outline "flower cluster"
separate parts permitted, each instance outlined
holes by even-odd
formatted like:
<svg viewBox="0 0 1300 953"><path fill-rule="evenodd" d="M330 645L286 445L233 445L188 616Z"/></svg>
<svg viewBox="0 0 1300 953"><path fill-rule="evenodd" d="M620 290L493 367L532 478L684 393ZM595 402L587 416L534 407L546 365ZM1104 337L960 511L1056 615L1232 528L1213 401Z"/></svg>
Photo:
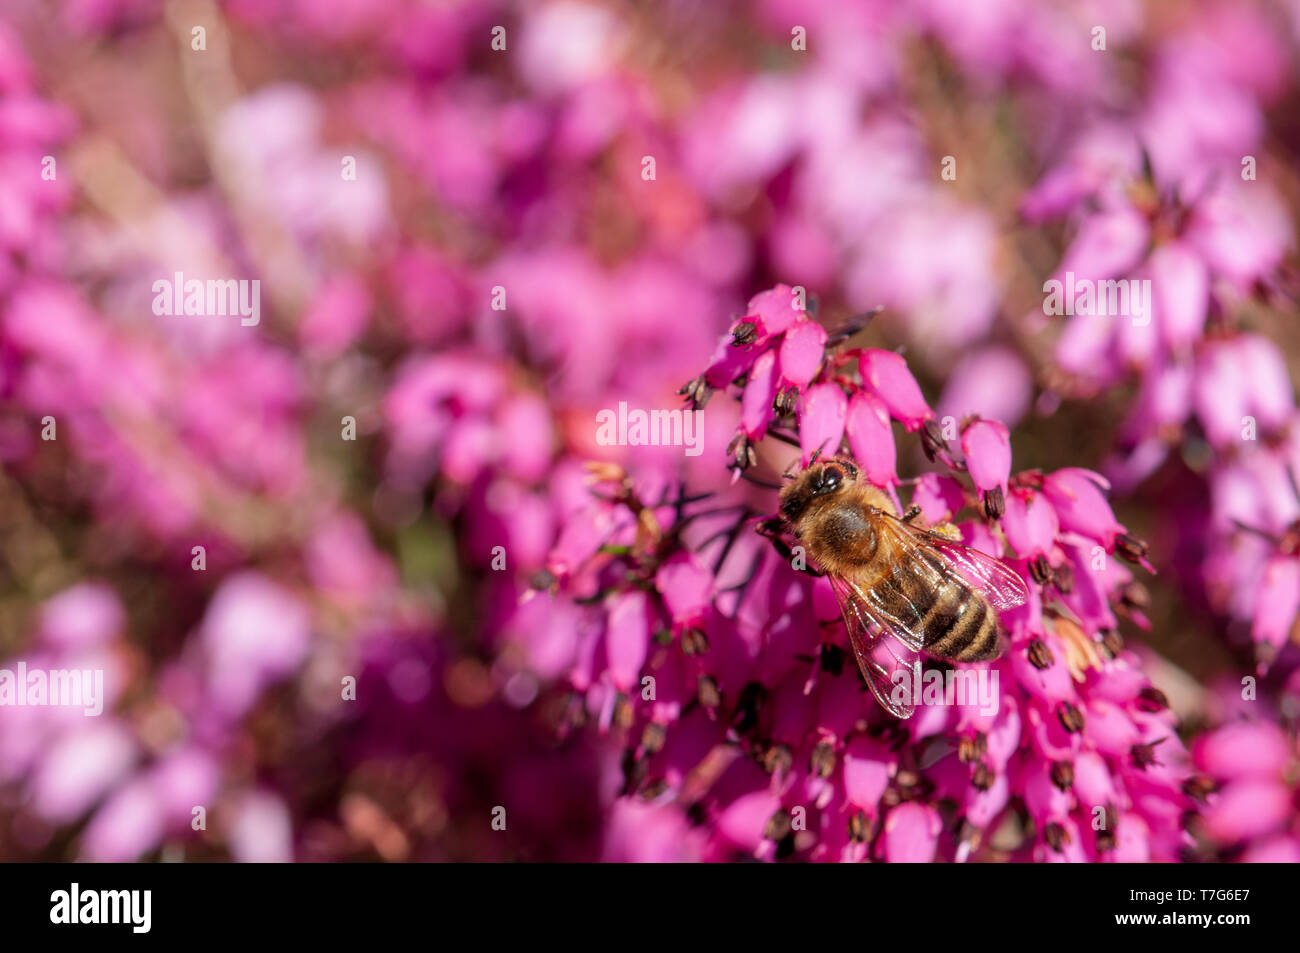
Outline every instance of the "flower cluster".
<svg viewBox="0 0 1300 953"><path fill-rule="evenodd" d="M667 823L692 824L700 857L917 860L1007 857L1044 860L1170 860L1191 843L1182 826L1197 787L1172 714L1118 634L1120 613L1141 621L1131 573L1115 556L1143 562L1143 547L1114 519L1099 476L1080 469L1013 473L1007 429L977 416L962 421L958 440L947 439L903 360L894 352L833 346L788 286L753 297L707 370L684 389L695 402L734 393L742 408L731 463L751 473L782 439L802 449L802 460L849 450L871 482L889 493L907 487L926 524L956 524L966 545L1008 560L1031 587L1027 605L1002 614L1010 639L1006 655L991 666L999 687L994 705L923 703L906 723L877 710L858 674L826 579L800 571L756 534L752 510L692 496L688 486L645 485L616 465L592 466L593 506L570 525L548 561L549 595L531 600L532 653L553 646L557 632L576 632L567 679L576 696L574 715L616 735L624 744L624 800L643 805L618 816L619 843L631 843L638 828L653 842ZM906 480L897 475L895 432L914 433L940 468Z"/></svg>
<svg viewBox="0 0 1300 953"><path fill-rule="evenodd" d="M1293 630L1300 605L1300 467L1290 375L1294 182L1285 110L1296 92L1296 9L1258 3L1094 1L1088 5L873 0L662 5L649 12L603 1L221 0L184 24L159 0L12 0L0 20L0 666L103 672L102 714L0 705L0 856L45 859L836 859L1261 859L1292 856L1296 839ZM894 507L1011 566L1031 598L1003 615L1007 651L993 664L925 668L988 678L989 704L925 704L906 722L880 711L856 669L831 586L771 525L779 475L820 455L847 455ZM1042 279L1094 288L1093 305L1131 279L1140 315L1043 312ZM701 422L690 448L602 431L600 419L681 411ZM258 322L205 306L225 282L260 287ZM209 299L157 313L155 282L206 282Z"/></svg>

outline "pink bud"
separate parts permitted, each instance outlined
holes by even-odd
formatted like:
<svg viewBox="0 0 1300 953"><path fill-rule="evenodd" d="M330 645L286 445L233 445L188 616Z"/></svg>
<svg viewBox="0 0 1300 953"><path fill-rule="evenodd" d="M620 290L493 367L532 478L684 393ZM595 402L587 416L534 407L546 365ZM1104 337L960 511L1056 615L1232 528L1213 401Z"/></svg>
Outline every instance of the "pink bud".
<svg viewBox="0 0 1300 953"><path fill-rule="evenodd" d="M915 431L927 420L935 416L926 402L916 381L901 355L888 351L876 349L864 349L860 356L860 372L864 385L876 393L882 400L892 416L903 423L909 432Z"/></svg>
<svg viewBox="0 0 1300 953"><path fill-rule="evenodd" d="M928 863L934 861L938 837L942 827L941 817L934 808L917 801L909 801L896 806L885 819L883 831L885 861L892 863Z"/></svg>
<svg viewBox="0 0 1300 953"><path fill-rule="evenodd" d="M1199 339L1206 319L1209 291L1208 286L1209 278L1206 267L1201 257L1179 242L1159 246L1150 256L1148 262L1151 275L1155 319L1165 346L1172 352L1178 353L1189 347Z"/></svg>
<svg viewBox="0 0 1300 953"><path fill-rule="evenodd" d="M1021 777L1023 796L1030 816L1040 821L1056 820L1068 815L1072 806L1072 793L1063 791L1053 782L1050 764L1044 761L1035 760L1027 764Z"/></svg>
<svg viewBox="0 0 1300 953"><path fill-rule="evenodd" d="M1041 495L1027 489L1014 489L1005 498L1005 511L1000 523L1008 541L1017 554L1023 558L1028 558L1049 553L1054 545L1059 528L1058 518L1049 501Z"/></svg>
<svg viewBox="0 0 1300 953"><path fill-rule="evenodd" d="M983 493L998 487L1006 493L1011 464L1011 452L1008 429L998 421L980 419L973 422L962 433L962 447L973 483Z"/></svg>
<svg viewBox="0 0 1300 953"><path fill-rule="evenodd" d="M882 487L894 485L898 482L895 470L896 462L896 451L894 437L887 408L874 394L858 391L849 401L845 427L850 447L854 457L871 483Z"/></svg>
<svg viewBox="0 0 1300 953"><path fill-rule="evenodd" d="M1200 769L1217 778L1255 777L1259 778L1282 777L1293 760L1291 746L1287 738L1277 726L1269 722L1232 722L1198 739L1194 748L1194 759Z"/></svg>
<svg viewBox="0 0 1300 953"><path fill-rule="evenodd" d="M859 735L854 737L848 744L843 756L843 771L845 794L850 803L873 814L889 783L891 771L888 750L868 737Z"/></svg>
<svg viewBox="0 0 1300 953"><path fill-rule="evenodd" d="M1285 643L1300 608L1300 560L1290 556L1275 555L1267 561L1259 586L1252 629L1252 638L1257 643L1265 643L1279 648Z"/></svg>
<svg viewBox="0 0 1300 953"><path fill-rule="evenodd" d="M1258 838L1282 827L1291 815L1292 791L1279 781L1269 780L1244 779L1230 783L1220 790L1201 812L1207 831L1213 839L1222 843L1230 843Z"/></svg>
<svg viewBox="0 0 1300 953"><path fill-rule="evenodd" d="M820 449L823 456L830 456L837 453L843 436L848 401L839 385L827 382L814 386L805 392L800 402L798 413L803 460L806 465L815 450Z"/></svg>
<svg viewBox="0 0 1300 953"><path fill-rule="evenodd" d="M742 396L741 427L750 438L759 439L765 434L768 425L774 417L773 400L776 395L776 351L765 351L755 362Z"/></svg>
<svg viewBox="0 0 1300 953"><path fill-rule="evenodd" d="M713 577L710 571L700 563L694 555L686 550L675 553L659 567L655 581L656 588L661 594L673 622L678 625L692 625L704 619L712 597Z"/></svg>
<svg viewBox="0 0 1300 953"><path fill-rule="evenodd" d="M747 316L758 324L759 340L780 334L792 326L803 314L792 288L788 285L778 284L773 288L753 296L747 305Z"/></svg>
<svg viewBox="0 0 1300 953"><path fill-rule="evenodd" d="M794 324L784 335L780 349L780 374L784 383L803 388L807 386L819 368L825 353L826 332L817 322L802 320Z"/></svg>
<svg viewBox="0 0 1300 953"><path fill-rule="evenodd" d="M630 590L615 597L609 611L606 636L606 653L610 672L615 686L618 690L626 692L637 682L646 657L649 635L646 593L640 590Z"/></svg>
<svg viewBox="0 0 1300 953"><path fill-rule="evenodd" d="M732 843L749 850L756 850L762 842L767 823L781 806L779 799L765 788L739 797L723 810L717 819L716 826L718 831Z"/></svg>

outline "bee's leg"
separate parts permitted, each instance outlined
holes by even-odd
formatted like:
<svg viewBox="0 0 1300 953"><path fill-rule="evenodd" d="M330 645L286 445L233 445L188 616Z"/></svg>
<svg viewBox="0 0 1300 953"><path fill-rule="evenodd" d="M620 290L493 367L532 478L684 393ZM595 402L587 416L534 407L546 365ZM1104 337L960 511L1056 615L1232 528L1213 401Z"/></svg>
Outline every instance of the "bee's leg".
<svg viewBox="0 0 1300 953"><path fill-rule="evenodd" d="M903 522L911 523L922 513L922 508L917 504L913 503L908 508L901 518Z"/></svg>
<svg viewBox="0 0 1300 953"><path fill-rule="evenodd" d="M774 517L759 522L756 526L756 532L769 540L782 559L798 570L813 576L820 576L824 574L806 565L806 557L803 553L796 554L786 541L782 537L782 520Z"/></svg>

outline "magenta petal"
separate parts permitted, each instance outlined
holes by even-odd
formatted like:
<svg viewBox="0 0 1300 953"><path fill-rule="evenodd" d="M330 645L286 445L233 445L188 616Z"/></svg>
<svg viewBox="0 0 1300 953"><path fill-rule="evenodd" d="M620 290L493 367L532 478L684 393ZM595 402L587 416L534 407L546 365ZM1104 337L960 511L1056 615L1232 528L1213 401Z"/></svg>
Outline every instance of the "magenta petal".
<svg viewBox="0 0 1300 953"><path fill-rule="evenodd" d="M662 596L673 622L680 625L692 625L703 619L712 599L713 587L713 574L690 552L680 550L661 565L656 574L655 585Z"/></svg>
<svg viewBox="0 0 1300 953"><path fill-rule="evenodd" d="M790 286L779 284L773 288L753 296L748 303L747 316L751 319L756 319L759 326L760 338L772 337L786 331L805 313L797 307L798 303Z"/></svg>
<svg viewBox="0 0 1300 953"><path fill-rule="evenodd" d="M1155 321L1159 327L1162 340L1170 351L1177 353L1190 346L1199 338L1206 319L1209 296L1209 276L1203 260L1183 244L1175 242L1158 247L1149 257L1148 264L1151 274Z"/></svg>
<svg viewBox="0 0 1300 953"><path fill-rule="evenodd" d="M1106 279L1122 273L1136 266L1148 243L1149 227L1145 218L1129 205L1114 210L1097 213L1085 219L1065 254L1058 271L1058 277L1072 271L1077 279Z"/></svg>
<svg viewBox="0 0 1300 953"><path fill-rule="evenodd" d="M1000 523L1008 542L1018 555L1025 558L1049 554L1055 543L1055 538L1059 530L1059 521L1051 504L1045 497L1030 490L1011 490L1005 499L1005 511Z"/></svg>
<svg viewBox="0 0 1300 953"><path fill-rule="evenodd" d="M646 593L640 590L631 590L616 597L609 611L606 638L606 653L611 676L617 689L625 692L638 683L640 672L646 657L649 635Z"/></svg>
<svg viewBox="0 0 1300 953"><path fill-rule="evenodd" d="M843 437L847 407L847 399L842 389L834 383L823 383L814 386L804 393L799 406L798 414L803 461L806 465L815 450L820 449L824 457L837 454Z"/></svg>
<svg viewBox="0 0 1300 953"><path fill-rule="evenodd" d="M1291 792L1281 781L1242 779L1224 786L1201 812L1208 832L1216 841L1228 844L1265 835L1280 828L1291 814Z"/></svg>
<svg viewBox="0 0 1300 953"><path fill-rule="evenodd" d="M891 811L885 820L883 830L885 861L893 863L927 863L933 861L942 824L939 814L933 807L916 801L910 801L899 805Z"/></svg>
<svg viewBox="0 0 1300 953"><path fill-rule="evenodd" d="M850 803L874 815L880 799L888 786L891 774L891 766L879 744L864 736L856 736L847 744L843 759L843 771L845 794Z"/></svg>
<svg viewBox="0 0 1300 953"><path fill-rule="evenodd" d="M761 438L775 415L773 404L777 386L776 367L776 351L764 351L755 362L742 396L741 427L748 436L755 439Z"/></svg>
<svg viewBox="0 0 1300 953"><path fill-rule="evenodd" d="M1095 752L1085 751L1077 755L1073 763L1074 780L1073 791L1080 804L1089 809L1112 802L1116 796L1113 781L1104 758Z"/></svg>
<svg viewBox="0 0 1300 953"><path fill-rule="evenodd" d="M1074 532L1100 542L1109 549L1116 535L1124 531L1123 526L1117 522L1102 489L1109 487L1100 475L1081 468L1066 468L1050 474L1044 481L1044 492L1054 509L1064 530Z"/></svg>
<svg viewBox="0 0 1300 953"><path fill-rule="evenodd" d="M896 484L896 448L888 410L876 396L865 392L858 392L849 400L845 426L850 448L854 457L871 483L883 487Z"/></svg>
<svg viewBox="0 0 1300 953"><path fill-rule="evenodd" d="M1199 768L1214 777L1223 779L1242 777L1274 778L1283 776L1292 759L1291 746L1281 729L1269 722L1232 722L1198 739L1194 747L1194 759Z"/></svg>
<svg viewBox="0 0 1300 953"><path fill-rule="evenodd" d="M867 349L862 351L860 358L860 370L863 383L880 397L894 418L902 422L909 432L914 431L934 415L924 398L914 377L908 369L902 356L893 352L876 349Z"/></svg>
<svg viewBox="0 0 1300 953"><path fill-rule="evenodd" d="M921 507L923 516L926 522L932 525L937 523L950 522L955 514L965 506L964 492L961 484L953 478L934 473L926 473L919 478L914 489L911 502Z"/></svg>
<svg viewBox="0 0 1300 953"><path fill-rule="evenodd" d="M747 369L761 352L757 347L734 347L732 338L729 334L719 341L712 360L705 372L705 380L712 387L721 389L725 387Z"/></svg>
<svg viewBox="0 0 1300 953"><path fill-rule="evenodd" d="M802 389L808 385L819 368L825 353L826 332L818 323L804 320L794 324L784 335L779 352L781 378L784 383L793 385Z"/></svg>
<svg viewBox="0 0 1300 953"><path fill-rule="evenodd" d="M1265 643L1279 648L1285 643L1300 607L1300 561L1293 556L1274 555L1266 564L1259 586L1251 637L1257 643Z"/></svg>
<svg viewBox="0 0 1300 953"><path fill-rule="evenodd" d="M106 584L95 582L81 582L63 591L46 602L40 613L40 633L46 644L60 649L85 648L104 644L117 635L126 623L126 614L113 589Z"/></svg>
<svg viewBox="0 0 1300 953"><path fill-rule="evenodd" d="M979 490L986 492L996 487L1001 488L1005 495L1011 464L1011 451L1008 429L998 421L980 419L970 424L962 434L962 448L972 480Z"/></svg>
<svg viewBox="0 0 1300 953"><path fill-rule="evenodd" d="M761 843L767 823L780 807L780 801L767 790L763 789L740 796L727 807L717 818L716 827L721 834L733 843L748 850L756 850Z"/></svg>
<svg viewBox="0 0 1300 953"><path fill-rule="evenodd" d="M1039 821L1059 820L1069 814L1073 800L1071 792L1062 790L1052 780L1051 765L1045 761L1035 761L1026 767L1020 781L1026 806L1031 816Z"/></svg>

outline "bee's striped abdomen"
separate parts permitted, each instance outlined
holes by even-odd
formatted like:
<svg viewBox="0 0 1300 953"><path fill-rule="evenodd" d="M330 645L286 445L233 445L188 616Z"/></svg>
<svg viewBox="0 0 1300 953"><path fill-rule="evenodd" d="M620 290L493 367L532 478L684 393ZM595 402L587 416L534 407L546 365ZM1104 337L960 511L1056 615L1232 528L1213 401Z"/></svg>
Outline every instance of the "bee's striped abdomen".
<svg viewBox="0 0 1300 953"><path fill-rule="evenodd" d="M999 655L999 637L996 615L985 599L977 593L951 583L938 591L924 618L925 650L935 656L961 662L969 662L991 660Z"/></svg>

